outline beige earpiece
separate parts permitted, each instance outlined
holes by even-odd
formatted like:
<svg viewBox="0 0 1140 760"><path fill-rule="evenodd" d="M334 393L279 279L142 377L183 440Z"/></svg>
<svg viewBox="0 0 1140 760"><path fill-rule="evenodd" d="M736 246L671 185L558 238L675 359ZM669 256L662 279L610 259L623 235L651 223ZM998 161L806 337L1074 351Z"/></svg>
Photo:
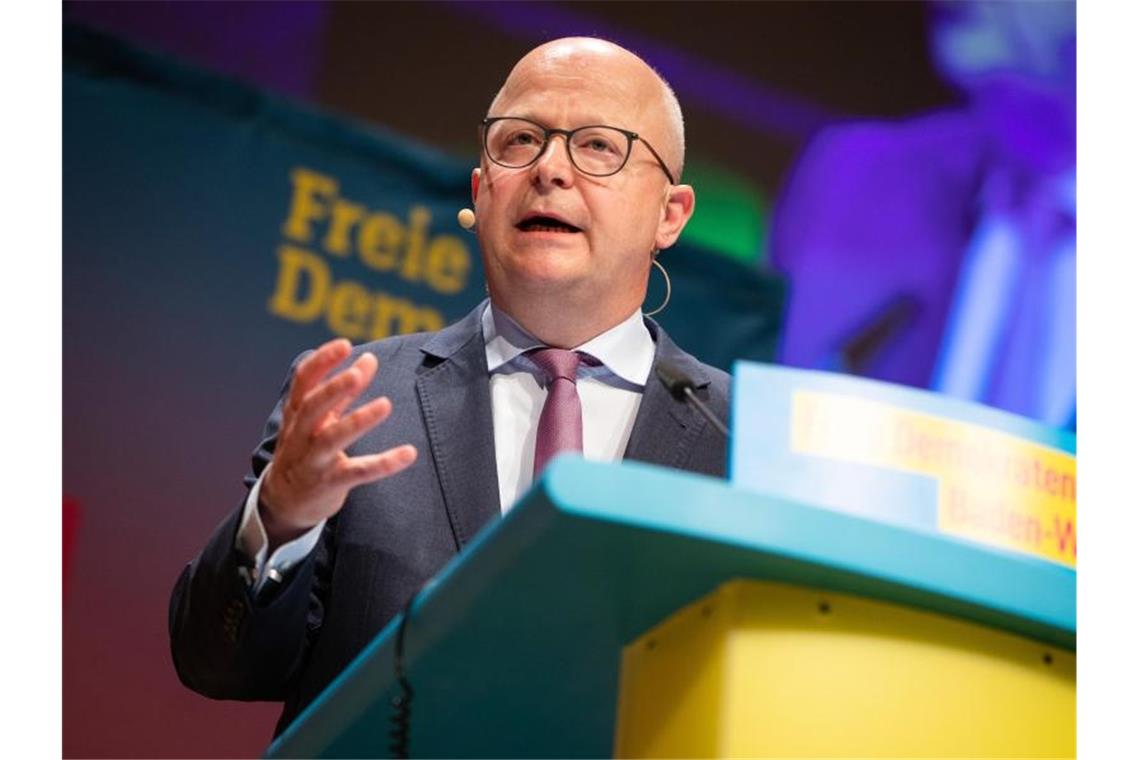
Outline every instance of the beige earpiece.
<svg viewBox="0 0 1140 760"><path fill-rule="evenodd" d="M457 214L457 220L460 226L467 230L472 230L476 222L476 217L474 211L469 208L462 208ZM473 171L473 189L475 184L481 176L481 169L476 167Z"/></svg>

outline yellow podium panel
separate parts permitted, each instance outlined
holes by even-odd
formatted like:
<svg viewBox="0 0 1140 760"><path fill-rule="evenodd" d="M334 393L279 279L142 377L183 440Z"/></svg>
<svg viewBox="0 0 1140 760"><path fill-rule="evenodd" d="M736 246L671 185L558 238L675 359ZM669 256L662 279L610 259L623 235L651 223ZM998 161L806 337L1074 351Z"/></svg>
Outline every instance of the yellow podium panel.
<svg viewBox="0 0 1140 760"><path fill-rule="evenodd" d="M1075 757L1076 690L1074 653L995 629L890 603L777 583L736 580L678 612L624 649L614 755L625 757Z"/></svg>

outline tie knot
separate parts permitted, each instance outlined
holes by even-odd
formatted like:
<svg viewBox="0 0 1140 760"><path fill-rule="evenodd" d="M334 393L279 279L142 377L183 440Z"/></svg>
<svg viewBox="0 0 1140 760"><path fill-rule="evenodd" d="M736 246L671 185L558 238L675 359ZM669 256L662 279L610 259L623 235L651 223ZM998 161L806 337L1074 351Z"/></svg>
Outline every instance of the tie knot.
<svg viewBox="0 0 1140 760"><path fill-rule="evenodd" d="M549 347L530 351L529 356L544 373L549 381L560 378L576 382L577 370L582 357L576 352L569 350Z"/></svg>

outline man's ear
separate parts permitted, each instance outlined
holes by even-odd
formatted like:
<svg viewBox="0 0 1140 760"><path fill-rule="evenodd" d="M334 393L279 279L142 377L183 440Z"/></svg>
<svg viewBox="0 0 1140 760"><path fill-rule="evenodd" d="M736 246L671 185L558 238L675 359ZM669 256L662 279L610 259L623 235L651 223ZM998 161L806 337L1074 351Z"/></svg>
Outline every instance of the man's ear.
<svg viewBox="0 0 1140 760"><path fill-rule="evenodd" d="M473 204L477 202L477 198L480 180L481 178L481 168L473 168L471 176L471 196Z"/></svg>
<svg viewBox="0 0 1140 760"><path fill-rule="evenodd" d="M670 247L674 244L692 215L695 208L695 191L690 185L674 185L669 188L663 207L660 221L655 239L655 247L660 250Z"/></svg>

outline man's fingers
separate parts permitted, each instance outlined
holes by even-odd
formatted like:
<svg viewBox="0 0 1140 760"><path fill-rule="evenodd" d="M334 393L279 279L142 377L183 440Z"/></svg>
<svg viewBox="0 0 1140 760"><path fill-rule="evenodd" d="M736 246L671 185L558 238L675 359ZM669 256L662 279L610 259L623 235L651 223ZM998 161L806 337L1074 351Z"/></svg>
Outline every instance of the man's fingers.
<svg viewBox="0 0 1140 760"><path fill-rule="evenodd" d="M365 354L371 358L362 362L364 356L359 357L353 366L362 374L359 379L361 391L367 387L372 381L376 374L378 363L373 354ZM334 423L359 394L358 393L351 395L342 395L329 410L332 419Z"/></svg>
<svg viewBox="0 0 1140 760"><path fill-rule="evenodd" d="M342 409L360 394L376 374L377 362L376 357L368 352L361 356L348 368L317 386L304 398L298 411L295 428L307 435L319 432L319 424L328 413L340 404Z"/></svg>
<svg viewBox="0 0 1140 760"><path fill-rule="evenodd" d="M417 449L408 443L374 455L347 458L342 461L335 478L340 486L353 487L396 474L412 464L417 459Z"/></svg>
<svg viewBox="0 0 1140 760"><path fill-rule="evenodd" d="M289 394L289 408L295 411L305 397L330 370L345 359L351 353L351 343L342 337L324 343L301 361L294 373Z"/></svg>
<svg viewBox="0 0 1140 760"><path fill-rule="evenodd" d="M381 397L365 404L326 427L318 435L318 447L326 453L339 452L354 442L371 429L388 418L392 410L392 405L388 397Z"/></svg>

